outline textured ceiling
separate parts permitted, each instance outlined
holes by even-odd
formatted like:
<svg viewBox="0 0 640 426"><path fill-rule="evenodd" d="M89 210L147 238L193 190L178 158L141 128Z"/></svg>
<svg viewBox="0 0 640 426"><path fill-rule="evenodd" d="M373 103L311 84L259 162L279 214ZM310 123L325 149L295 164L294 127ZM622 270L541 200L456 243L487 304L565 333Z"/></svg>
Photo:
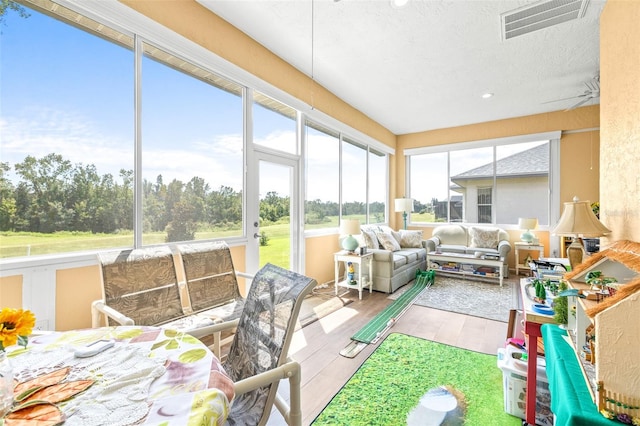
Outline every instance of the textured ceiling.
<svg viewBox="0 0 640 426"><path fill-rule="evenodd" d="M387 0L245 0L241 1L197 0L202 4L238 28L351 105L396 134L403 134L566 109L576 103L580 98L554 102L550 101L578 96L587 90L586 84L599 72L599 19L605 0L590 0L583 18L503 41L500 14L539 2L524 0L410 0L406 7L396 8ZM495 93L491 99L481 99L484 92ZM583 105L600 103L596 97Z"/></svg>

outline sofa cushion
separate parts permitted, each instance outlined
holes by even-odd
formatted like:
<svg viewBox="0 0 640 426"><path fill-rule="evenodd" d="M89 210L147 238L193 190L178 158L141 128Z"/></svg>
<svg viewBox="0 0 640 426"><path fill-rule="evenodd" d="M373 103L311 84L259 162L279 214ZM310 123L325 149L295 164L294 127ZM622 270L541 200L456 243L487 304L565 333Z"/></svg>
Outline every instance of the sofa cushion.
<svg viewBox="0 0 640 426"><path fill-rule="evenodd" d="M393 255L393 270L395 270L407 264L407 257L401 254L396 254L399 252L394 252Z"/></svg>
<svg viewBox="0 0 640 426"><path fill-rule="evenodd" d="M378 240L382 246L386 250L393 251L397 251L401 248L398 242L391 233L377 232L376 235Z"/></svg>
<svg viewBox="0 0 640 426"><path fill-rule="evenodd" d="M443 253L466 253L467 247L463 245L443 244L437 247L440 248Z"/></svg>
<svg viewBox="0 0 640 426"><path fill-rule="evenodd" d="M499 229L495 228L483 227L470 227L469 230L470 244L468 245L472 248L496 248L499 241Z"/></svg>
<svg viewBox="0 0 640 426"><path fill-rule="evenodd" d="M466 251L467 254L471 254L480 253L483 255L489 254L492 255L499 255L499 253L497 249L493 248L468 248Z"/></svg>
<svg viewBox="0 0 640 426"><path fill-rule="evenodd" d="M400 250L395 252L394 255L399 255L403 256L407 259L407 263L409 263L414 262L418 260L418 254L420 254L416 251L404 250Z"/></svg>

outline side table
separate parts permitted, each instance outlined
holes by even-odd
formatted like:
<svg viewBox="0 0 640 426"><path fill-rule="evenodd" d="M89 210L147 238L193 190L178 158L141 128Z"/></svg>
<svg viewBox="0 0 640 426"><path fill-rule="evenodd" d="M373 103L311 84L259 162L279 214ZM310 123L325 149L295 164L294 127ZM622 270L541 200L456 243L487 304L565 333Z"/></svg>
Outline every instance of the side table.
<svg viewBox="0 0 640 426"><path fill-rule="evenodd" d="M368 253L361 255L344 251L334 253L335 273L335 279L334 283L336 296L338 293L338 288L341 287L352 289L357 289L359 293L359 299L362 300L362 295L363 289L368 287L370 294L372 291L372 275L373 253ZM347 278L347 273L346 262L351 262L356 270L358 278L355 284L350 284ZM340 262L345 262L345 274L343 279L340 279ZM365 270L369 272L365 275Z"/></svg>
<svg viewBox="0 0 640 426"><path fill-rule="evenodd" d="M532 299L531 294L527 292L527 285L531 282L526 278L520 279L521 296L524 318L524 330L527 337L525 343L528 357L527 364L526 395L526 403L525 407L526 417L526 422L530 425L536 425L536 401L538 341L542 336L541 329L541 324L556 324L554 316L535 312L532 307L535 302Z"/></svg>
<svg viewBox="0 0 640 426"><path fill-rule="evenodd" d="M519 275L519 270L522 269L530 270L529 266L521 262L520 257L520 251L538 251L539 253L538 259L544 257L544 245L540 243L534 244L535 243L519 242L514 242L515 250L515 264L516 275Z"/></svg>

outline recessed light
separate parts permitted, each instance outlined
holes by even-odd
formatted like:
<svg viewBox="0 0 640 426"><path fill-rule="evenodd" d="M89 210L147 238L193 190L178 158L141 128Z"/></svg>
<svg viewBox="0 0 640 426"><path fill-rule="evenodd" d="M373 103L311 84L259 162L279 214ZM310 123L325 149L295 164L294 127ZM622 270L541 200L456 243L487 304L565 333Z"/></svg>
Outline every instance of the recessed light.
<svg viewBox="0 0 640 426"><path fill-rule="evenodd" d="M494 96L494 94L489 92L482 94L482 98L484 99L488 99Z"/></svg>
<svg viewBox="0 0 640 426"><path fill-rule="evenodd" d="M401 8L407 5L409 1L410 0L390 0L390 3L393 8Z"/></svg>

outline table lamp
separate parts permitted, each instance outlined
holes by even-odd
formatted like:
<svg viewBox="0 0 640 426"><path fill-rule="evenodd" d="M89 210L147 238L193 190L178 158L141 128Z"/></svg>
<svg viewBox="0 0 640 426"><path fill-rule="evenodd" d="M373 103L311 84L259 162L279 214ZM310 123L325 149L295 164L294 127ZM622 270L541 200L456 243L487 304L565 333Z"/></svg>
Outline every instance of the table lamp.
<svg viewBox="0 0 640 426"><path fill-rule="evenodd" d="M520 235L521 240L528 243L532 243L535 237L533 233L529 231L537 227L537 218L518 218L518 227L526 231Z"/></svg>
<svg viewBox="0 0 640 426"><path fill-rule="evenodd" d="M409 198L400 198L395 200L395 212L403 212L404 227L405 231L407 228L407 212L413 212L413 199Z"/></svg>
<svg viewBox="0 0 640 426"><path fill-rule="evenodd" d="M341 245L343 249L349 252L355 251L359 245L357 240L352 236L355 234L360 234L360 223L358 219L342 219L340 223L340 235L348 235L342 240Z"/></svg>
<svg viewBox="0 0 640 426"><path fill-rule="evenodd" d="M582 262L585 251L583 246L578 239L584 237L601 237L612 232L602 224L593 212L589 201L579 201L578 197L574 197L572 202L564 202L564 210L558 223L552 231L553 235L572 236L572 242L567 249L567 254L572 270Z"/></svg>

